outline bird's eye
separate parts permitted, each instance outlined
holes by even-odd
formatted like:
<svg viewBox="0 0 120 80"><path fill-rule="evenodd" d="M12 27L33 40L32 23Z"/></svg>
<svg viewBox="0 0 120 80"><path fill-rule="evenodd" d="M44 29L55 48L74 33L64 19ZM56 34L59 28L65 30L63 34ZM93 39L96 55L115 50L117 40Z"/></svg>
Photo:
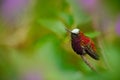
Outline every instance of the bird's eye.
<svg viewBox="0 0 120 80"><path fill-rule="evenodd" d="M78 34L72 33L72 37L78 37Z"/></svg>

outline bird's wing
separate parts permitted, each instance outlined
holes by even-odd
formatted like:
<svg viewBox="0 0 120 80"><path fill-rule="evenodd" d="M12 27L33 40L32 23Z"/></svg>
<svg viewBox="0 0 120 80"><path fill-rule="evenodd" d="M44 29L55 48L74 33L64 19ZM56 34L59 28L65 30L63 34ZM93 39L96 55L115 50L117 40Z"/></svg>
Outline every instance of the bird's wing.
<svg viewBox="0 0 120 80"><path fill-rule="evenodd" d="M88 38L87 36L83 36L81 42L81 44L84 50L88 55L97 60L99 59L99 57L96 53L96 51L93 41Z"/></svg>
<svg viewBox="0 0 120 80"><path fill-rule="evenodd" d="M85 47L85 50L87 54L96 60L99 60L99 56L95 53L97 52L94 52L91 48L87 47Z"/></svg>
<svg viewBox="0 0 120 80"><path fill-rule="evenodd" d="M95 50L93 48L91 44L93 43L89 42L84 48L87 54L96 60L99 60L99 56L97 55Z"/></svg>

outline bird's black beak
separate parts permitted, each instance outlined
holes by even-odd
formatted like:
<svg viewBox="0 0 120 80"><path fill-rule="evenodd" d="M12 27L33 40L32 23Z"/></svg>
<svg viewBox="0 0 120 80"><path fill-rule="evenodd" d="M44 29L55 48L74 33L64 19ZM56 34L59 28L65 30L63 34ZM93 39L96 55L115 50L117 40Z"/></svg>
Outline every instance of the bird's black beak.
<svg viewBox="0 0 120 80"><path fill-rule="evenodd" d="M66 31L70 33L72 32L68 29L66 28L65 28Z"/></svg>

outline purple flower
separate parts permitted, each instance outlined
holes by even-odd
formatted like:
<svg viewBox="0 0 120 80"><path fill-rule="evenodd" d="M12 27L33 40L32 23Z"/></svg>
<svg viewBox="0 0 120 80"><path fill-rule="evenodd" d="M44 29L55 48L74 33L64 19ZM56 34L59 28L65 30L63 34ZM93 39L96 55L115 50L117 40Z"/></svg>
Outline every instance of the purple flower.
<svg viewBox="0 0 120 80"><path fill-rule="evenodd" d="M9 12L11 12L14 11L12 12L17 11L21 9L24 8L28 1L26 0L4 0L3 5L3 10Z"/></svg>
<svg viewBox="0 0 120 80"><path fill-rule="evenodd" d="M25 10L26 6L30 0L4 0L2 4L2 14L3 20L8 22L9 23L16 21L17 18L19 18L20 14L21 16L24 10Z"/></svg>
<svg viewBox="0 0 120 80"><path fill-rule="evenodd" d="M98 0L78 0L80 1L80 5L84 8L83 9L89 12L94 11L98 5Z"/></svg>
<svg viewBox="0 0 120 80"><path fill-rule="evenodd" d="M40 72L39 72L35 70L36 71L28 71L23 74L21 79L19 80L43 80L41 77L41 76Z"/></svg>
<svg viewBox="0 0 120 80"><path fill-rule="evenodd" d="M116 32L120 37L120 17L119 17L116 23Z"/></svg>

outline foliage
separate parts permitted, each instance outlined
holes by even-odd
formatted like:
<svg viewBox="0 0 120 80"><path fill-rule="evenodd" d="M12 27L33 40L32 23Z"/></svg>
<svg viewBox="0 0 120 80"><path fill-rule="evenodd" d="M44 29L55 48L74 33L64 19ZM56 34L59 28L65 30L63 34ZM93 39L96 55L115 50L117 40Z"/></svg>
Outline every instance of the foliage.
<svg viewBox="0 0 120 80"><path fill-rule="evenodd" d="M119 5L115 5L115 7L112 6L112 2L116 3L120 1L115 0L117 1L114 2L113 0L107 1L103 1L101 0L101 2L98 0L98 4L102 6L95 5L88 10L88 8L84 8L87 6L81 5L83 0L33 0L35 1L30 0L29 4L25 5L24 5L26 9L18 13L15 12L13 13L18 15L17 17L9 15L7 17L1 14L0 25L0 80L56 80L102 80L100 79L107 80L119 80L119 72L120 74L119 65L120 56L119 51L120 51L119 46L120 35L115 32L116 24L116 17L119 13L119 8L118 10ZM82 60L81 57L74 52L71 47L70 38L70 34L66 32L65 28L72 29L76 27L78 27L82 31L88 36L92 38L96 45L98 54L100 55L100 61L96 61L92 59L88 56L86 56L87 58L93 66L95 66L98 72L98 73L93 72ZM113 14L113 11L116 11L117 14ZM100 13L101 11L105 11L105 13ZM109 10L111 11L110 15L107 14L109 14ZM3 6L4 4L6 2L3 2ZM13 19L14 21L10 20ZM93 8L95 7L96 9ZM110 8L113 7L112 9Z"/></svg>

